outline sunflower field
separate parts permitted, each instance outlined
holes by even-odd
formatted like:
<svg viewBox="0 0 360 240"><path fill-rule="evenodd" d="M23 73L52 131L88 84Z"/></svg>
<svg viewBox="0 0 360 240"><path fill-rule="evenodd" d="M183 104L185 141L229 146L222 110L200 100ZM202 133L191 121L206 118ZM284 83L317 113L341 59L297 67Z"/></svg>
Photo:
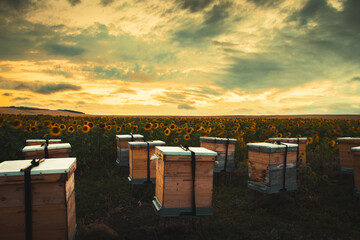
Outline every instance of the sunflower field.
<svg viewBox="0 0 360 240"><path fill-rule="evenodd" d="M289 211L303 211L305 215L300 218L304 221L311 219L318 221L315 225L320 228L330 226L326 236L338 239L343 231L350 231L352 237L360 235L360 228L343 227L341 220L334 220L337 214L351 214L352 219L344 220L352 223L360 220L358 207L354 213L351 209L336 208L325 215L317 216L318 212L313 215L306 210L310 203L311 208L321 205L329 192L334 191L336 196L352 190L350 185L344 190L333 186L340 183L353 181L348 178L343 179L340 175L337 143L336 139L343 136L352 137L360 136L360 120L356 119L252 118L222 117L131 117L85 116L81 117L38 115L10 115L2 114L0 118L0 161L19 159L23 159L22 149L25 145L25 139L58 138L71 144L71 155L77 158L76 182L77 194L77 213L80 224L80 239L90 239L86 234L81 237L89 229L85 227L96 222L95 218L103 217L101 222L113 226L120 223L109 218L120 211L128 211L134 205L128 192L129 188L126 182L127 171L120 173L116 168L116 135L134 133L143 134L146 140L161 140L172 146L183 145L200 146L200 136L235 138L237 142L236 147L235 170L231 179L226 178L223 187L214 186L214 201L216 218L208 218L205 222L205 229L210 232L213 239L223 238L234 239L239 230L235 223L225 224L235 217L248 218L246 224L239 227L244 234L244 238L256 238L265 233L273 239L295 239L291 236L302 236L307 239L318 239L322 237L320 230L314 230L316 234L306 238L306 223L300 230L283 222L276 221L284 215L274 217L274 205L271 211L265 207L275 200L264 196L253 207L254 197L246 190L247 172L247 152L246 143L267 141L268 138L279 137L307 137L307 168L299 173L299 199L303 200L304 205L294 207L289 205ZM193 233L184 222L182 228L185 234L162 232L162 238L155 234L157 239L165 239L169 237L176 239L193 238ZM353 201L351 193L345 200L337 198L328 206L338 206L339 201ZM251 229L254 224L265 225L263 230L255 234ZM269 215L267 220L278 223L268 225L259 219L265 215ZM139 214L145 219L152 219L151 211ZM341 234L333 233L330 225L341 224L334 228ZM297 223L299 216L295 215L288 221ZM214 225L229 233L225 237ZM119 193L113 193L112 187L122 189ZM154 230L150 226L149 229L134 229L145 232ZM96 199L91 202L85 200L91 196ZM95 173L101 169L106 176ZM103 234L102 237L93 239L108 239ZM145 200L140 200L138 205L143 204ZM115 182L121 178L122 184ZM330 181L335 178L335 183ZM245 200L239 196L245 196Z"/></svg>

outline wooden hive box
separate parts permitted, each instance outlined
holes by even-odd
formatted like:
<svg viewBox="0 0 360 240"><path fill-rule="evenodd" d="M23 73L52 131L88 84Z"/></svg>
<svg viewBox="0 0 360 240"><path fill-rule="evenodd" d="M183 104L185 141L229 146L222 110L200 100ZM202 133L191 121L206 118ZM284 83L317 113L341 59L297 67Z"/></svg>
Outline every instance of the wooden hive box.
<svg viewBox="0 0 360 240"><path fill-rule="evenodd" d="M71 149L71 145L68 143L60 143L58 144L51 144L47 146L48 158L66 158L70 156ZM36 145L31 145L33 146L28 146L24 147L22 151L24 154L25 159L33 159L44 158L45 156L45 148L46 146Z"/></svg>
<svg viewBox="0 0 360 240"><path fill-rule="evenodd" d="M192 153L179 147L160 146L155 148L155 153L157 157L156 163L156 181L155 196L152 202L155 210L159 216L172 217L186 215L204 216L213 214L212 201L214 167L214 163L217 153L202 147L192 147L188 148L195 153L194 165L195 180L193 176Z"/></svg>
<svg viewBox="0 0 360 240"><path fill-rule="evenodd" d="M156 173L156 161L150 159L152 155L154 155L156 146L166 145L166 143L162 141L158 140L143 142L129 142L129 176L128 178L130 183L135 184L142 184L148 182L155 183Z"/></svg>
<svg viewBox="0 0 360 240"><path fill-rule="evenodd" d="M280 145L268 143L247 143L248 150L249 162L249 171L248 188L269 194L278 192L283 189L284 177L284 162L286 147L285 145ZM285 189L289 191L297 189L296 174L297 174L296 161L297 150L298 144L283 143L288 145L286 157L285 180Z"/></svg>
<svg viewBox="0 0 360 240"><path fill-rule="evenodd" d="M343 173L347 173L352 174L353 172L353 163L352 159L351 148L355 147L360 146L360 138L348 137L340 137L342 138L337 138L339 153L340 168Z"/></svg>
<svg viewBox="0 0 360 240"><path fill-rule="evenodd" d="M26 213L25 204L25 196L24 173L19 170L29 165L32 160L19 160L5 161L0 164L0 235L1 239L24 240L26 233L26 224L25 215L31 212L32 236L32 240L67 240L74 239L76 231L76 224L74 178L74 172L76 168L76 158L56 158L52 159L47 159L38 166L31 169L31 210Z"/></svg>
<svg viewBox="0 0 360 240"><path fill-rule="evenodd" d="M42 145L42 144L46 143L46 140L44 139L27 139L26 142L26 146L38 145ZM49 139L48 142L48 144L56 144L61 143L61 139Z"/></svg>
<svg viewBox="0 0 360 240"><path fill-rule="evenodd" d="M127 134L123 135L116 135L117 147L117 157L116 161L118 165L123 166L129 166L129 147L128 143L136 141L137 142L143 142L144 140L144 136L139 134Z"/></svg>
<svg viewBox="0 0 360 240"><path fill-rule="evenodd" d="M306 146L307 138L269 138L269 142L271 143L275 143L279 141L282 142L286 143L299 144L298 153L298 166L301 167L305 167L306 165Z"/></svg>
<svg viewBox="0 0 360 240"><path fill-rule="evenodd" d="M213 151L217 152L217 156L215 162L214 172L219 172L223 171L228 172L233 172L234 168L235 150L236 139L228 138L206 137L200 137L200 147L203 147Z"/></svg>
<svg viewBox="0 0 360 240"><path fill-rule="evenodd" d="M353 165L354 183L354 194L359 197L360 197L360 146L356 147L351 148L352 157L353 161Z"/></svg>

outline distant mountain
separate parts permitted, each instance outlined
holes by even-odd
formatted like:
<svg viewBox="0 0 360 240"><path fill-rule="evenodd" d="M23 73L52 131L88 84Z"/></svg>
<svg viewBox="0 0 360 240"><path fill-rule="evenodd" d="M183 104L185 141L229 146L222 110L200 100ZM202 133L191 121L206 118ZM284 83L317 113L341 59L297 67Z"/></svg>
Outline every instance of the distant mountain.
<svg viewBox="0 0 360 240"><path fill-rule="evenodd" d="M77 111L65 109L52 110L48 109L31 107L19 106L12 106L8 107L0 107L0 114L21 114L40 115L52 115L71 116L81 116L86 115L85 113Z"/></svg>

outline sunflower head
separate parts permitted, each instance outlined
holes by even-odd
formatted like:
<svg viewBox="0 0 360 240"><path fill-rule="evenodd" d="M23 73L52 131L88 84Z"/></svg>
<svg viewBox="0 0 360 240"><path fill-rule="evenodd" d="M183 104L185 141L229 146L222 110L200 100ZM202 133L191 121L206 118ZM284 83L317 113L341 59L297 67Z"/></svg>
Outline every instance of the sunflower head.
<svg viewBox="0 0 360 240"><path fill-rule="evenodd" d="M73 126L69 126L67 130L69 133L73 133L75 131L75 127Z"/></svg>
<svg viewBox="0 0 360 240"><path fill-rule="evenodd" d="M190 140L190 135L189 134L185 134L183 137L184 140L186 141Z"/></svg>
<svg viewBox="0 0 360 240"><path fill-rule="evenodd" d="M66 125L64 124L60 124L60 126L59 126L62 131L66 129Z"/></svg>
<svg viewBox="0 0 360 240"><path fill-rule="evenodd" d="M165 128L164 133L166 136L169 136L171 132L172 131L168 128Z"/></svg>
<svg viewBox="0 0 360 240"><path fill-rule="evenodd" d="M50 134L53 136L57 136L61 134L61 130L60 127L56 126L52 126L50 130Z"/></svg>
<svg viewBox="0 0 360 240"><path fill-rule="evenodd" d="M148 131L152 129L153 125L152 123L148 122L147 122L144 127L144 130Z"/></svg>
<svg viewBox="0 0 360 240"><path fill-rule="evenodd" d="M14 129L19 129L22 125L22 121L19 119L15 119L12 123L11 127Z"/></svg>
<svg viewBox="0 0 360 240"><path fill-rule="evenodd" d="M90 127L87 125L83 125L81 131L84 133L88 133L90 131Z"/></svg>

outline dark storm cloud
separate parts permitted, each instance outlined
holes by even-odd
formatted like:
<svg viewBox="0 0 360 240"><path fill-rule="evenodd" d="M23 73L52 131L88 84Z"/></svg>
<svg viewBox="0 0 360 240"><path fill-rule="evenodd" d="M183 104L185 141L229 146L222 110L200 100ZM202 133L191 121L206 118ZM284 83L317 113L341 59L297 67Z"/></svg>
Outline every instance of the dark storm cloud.
<svg viewBox="0 0 360 240"><path fill-rule="evenodd" d="M326 0L309 0L302 9L298 12L291 16L289 20L296 20L301 25L305 25L309 22L307 21L313 20L319 13L320 15L322 10L323 11L329 8Z"/></svg>
<svg viewBox="0 0 360 240"><path fill-rule="evenodd" d="M18 17L31 10L37 9L39 7L46 1L43 0L1 0L0 3L0 17Z"/></svg>
<svg viewBox="0 0 360 240"><path fill-rule="evenodd" d="M29 91L36 93L45 94L45 95L63 91L71 90L75 90L76 91L82 89L80 88L82 87L71 84L63 83L53 84L51 83L47 84L43 84L36 82L11 81L7 80L1 80L0 78L0 89L16 90Z"/></svg>
<svg viewBox="0 0 360 240"><path fill-rule="evenodd" d="M285 0L247 0L248 2L252 2L256 4L257 6L262 7L267 7L265 8L272 7L276 7Z"/></svg>
<svg viewBox="0 0 360 240"><path fill-rule="evenodd" d="M81 3L81 0L68 0L68 2L72 5L70 6L74 6Z"/></svg>
<svg viewBox="0 0 360 240"><path fill-rule="evenodd" d="M188 9L192 12L196 12L200 11L209 6L214 0L174 0L179 3L183 9Z"/></svg>
<svg viewBox="0 0 360 240"><path fill-rule="evenodd" d="M110 5L115 1L113 0L101 0L100 3L102 6L106 6Z"/></svg>
<svg viewBox="0 0 360 240"><path fill-rule="evenodd" d="M201 25L185 24L183 28L175 32L173 36L173 40L178 42L184 45L196 45L198 40L202 40L220 35L225 32L226 32L229 27L226 23L227 18L229 18L232 5L232 3L228 1L225 1L215 5L208 11L203 14L205 19Z"/></svg>
<svg viewBox="0 0 360 240"><path fill-rule="evenodd" d="M81 55L85 52L85 49L80 47L63 45L57 44L46 44L44 47L47 52L51 54L63 56L68 57L72 57L76 56Z"/></svg>

